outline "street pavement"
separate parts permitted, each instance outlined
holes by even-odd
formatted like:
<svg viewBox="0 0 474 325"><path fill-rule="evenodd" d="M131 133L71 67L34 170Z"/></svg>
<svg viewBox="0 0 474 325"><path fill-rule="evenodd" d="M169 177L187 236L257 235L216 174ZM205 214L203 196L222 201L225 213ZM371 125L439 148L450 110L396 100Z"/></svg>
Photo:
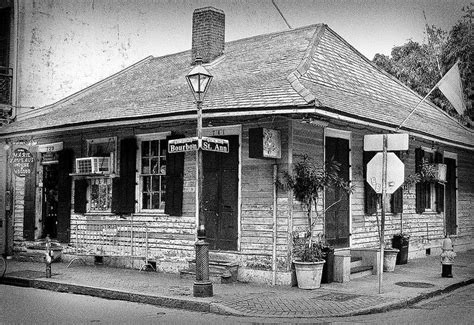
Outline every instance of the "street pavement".
<svg viewBox="0 0 474 325"><path fill-rule="evenodd" d="M72 264L68 269L66 263L52 263L52 278L45 278L45 263L9 260L7 272L3 281L6 284L18 285L61 292L68 292L112 299L116 299L190 310L240 316L296 318L348 316L381 312L409 306L421 300L452 291L459 287L474 283L474 249L466 252L458 252L453 267L453 278L441 278L440 256L432 256L410 260L404 265L397 265L394 272L387 272L383 274L381 293L379 293L378 275L355 279L349 282L322 284L320 289L304 290L289 286L273 286L248 283L213 284L214 297L202 298L193 297L193 279L179 278L179 275L102 266L87 266L78 262Z"/></svg>

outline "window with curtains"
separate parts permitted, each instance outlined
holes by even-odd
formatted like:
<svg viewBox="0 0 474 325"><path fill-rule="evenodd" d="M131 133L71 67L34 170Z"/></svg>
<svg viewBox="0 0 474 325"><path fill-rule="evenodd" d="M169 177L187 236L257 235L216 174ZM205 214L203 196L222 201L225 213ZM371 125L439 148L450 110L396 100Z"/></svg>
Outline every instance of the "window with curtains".
<svg viewBox="0 0 474 325"><path fill-rule="evenodd" d="M424 212L434 211L439 213L444 211L444 186L438 182L422 181L416 184L416 212L420 214ZM424 148L419 147L415 151L415 170L418 174L421 172L423 163L443 163L444 158L442 152L436 151L432 149Z"/></svg>
<svg viewBox="0 0 474 325"><path fill-rule="evenodd" d="M140 160L139 186L140 204L140 208L142 211L147 210L164 210L166 197L166 183L167 151L167 141L165 137L167 135L158 135L154 138L142 138L140 142L140 152L139 156Z"/></svg>
<svg viewBox="0 0 474 325"><path fill-rule="evenodd" d="M89 203L88 212L111 212L112 196L112 180L107 173L106 175L94 177L88 180L88 191ZM116 148L117 146L115 137L111 137L107 138L100 138L87 140L87 157L110 157L111 171L115 171L115 164Z"/></svg>

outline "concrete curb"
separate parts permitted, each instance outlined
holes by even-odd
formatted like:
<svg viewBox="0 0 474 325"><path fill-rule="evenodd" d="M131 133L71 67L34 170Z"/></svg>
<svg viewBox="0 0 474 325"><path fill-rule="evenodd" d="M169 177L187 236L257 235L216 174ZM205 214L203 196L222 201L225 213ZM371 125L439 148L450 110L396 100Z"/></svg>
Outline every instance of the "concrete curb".
<svg viewBox="0 0 474 325"><path fill-rule="evenodd" d="M114 300L118 300L142 303L164 307L174 308L202 312L208 312L216 314L249 317L296 318L314 318L337 317L345 317L363 315L386 312L392 310L405 308L419 302L457 289L474 283L474 278L450 285L445 288L419 295L410 299L397 302L388 303L382 306L371 307L352 312L328 315L298 315L290 312L291 315L272 315L238 311L224 304L218 302L150 295L134 292L124 291L58 282L52 280L32 279L15 276L10 276L6 275L0 282L2 284L15 286L28 287L58 292L62 292L78 294Z"/></svg>

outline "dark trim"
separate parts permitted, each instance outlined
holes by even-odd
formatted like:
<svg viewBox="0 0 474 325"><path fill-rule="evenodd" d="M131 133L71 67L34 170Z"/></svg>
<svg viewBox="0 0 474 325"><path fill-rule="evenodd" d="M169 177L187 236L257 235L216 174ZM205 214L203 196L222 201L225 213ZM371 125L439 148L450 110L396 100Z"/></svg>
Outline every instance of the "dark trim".
<svg viewBox="0 0 474 325"><path fill-rule="evenodd" d="M61 128L74 127L78 127L86 125L92 125L104 123L125 122L129 124L134 121L144 120L144 123L151 123L146 119L158 118L162 118L182 116L191 118L195 118L196 112L193 110L168 113L149 115L123 118L105 119L76 123L64 124L60 126ZM332 108L322 106L316 107L313 105L304 105L300 106L255 107L246 109L249 111L255 111L259 112L270 111L274 111L294 109L314 108L358 120L362 122L369 122L378 125L395 129L398 125L362 117L358 116L358 115L340 111ZM470 146L465 143L457 141L449 140L443 137L434 135L414 129L403 127L399 131L405 131L414 133L414 136L421 135L430 137L453 145L457 145L474 150L474 146ZM203 114L222 113L228 113L245 112L245 110L237 108L233 108L229 109L203 109ZM9 133L0 133L0 137L14 136L30 131L28 129ZM62 131L56 126L53 127L39 128L34 131L42 131L55 130L58 132ZM291 115L295 113L283 113L286 115ZM319 113L314 113L317 115L323 115ZM332 117L328 117L326 118L333 119ZM303 113L296 113L298 114L305 114Z"/></svg>

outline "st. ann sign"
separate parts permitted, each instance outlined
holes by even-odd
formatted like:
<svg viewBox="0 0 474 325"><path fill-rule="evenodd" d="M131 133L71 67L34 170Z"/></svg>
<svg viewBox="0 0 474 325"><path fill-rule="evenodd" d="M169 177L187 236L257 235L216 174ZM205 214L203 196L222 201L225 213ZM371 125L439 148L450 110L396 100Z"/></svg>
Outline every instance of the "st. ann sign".
<svg viewBox="0 0 474 325"><path fill-rule="evenodd" d="M168 153L174 153L194 151L198 150L199 146L199 142L197 137L189 137L187 138L173 139L168 141ZM224 139L208 137L203 137L201 146L202 150L209 151L224 153L229 153L229 141Z"/></svg>

